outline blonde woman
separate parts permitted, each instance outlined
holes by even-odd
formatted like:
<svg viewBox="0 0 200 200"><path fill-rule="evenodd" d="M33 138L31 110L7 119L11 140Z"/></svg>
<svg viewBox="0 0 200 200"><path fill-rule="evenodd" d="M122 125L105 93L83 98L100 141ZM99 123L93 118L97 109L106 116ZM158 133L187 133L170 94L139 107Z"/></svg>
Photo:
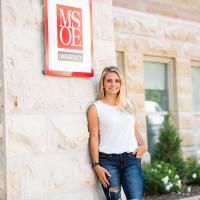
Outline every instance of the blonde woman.
<svg viewBox="0 0 200 200"><path fill-rule="evenodd" d="M147 148L147 146L144 142L137 129L133 110L127 100L125 94L125 86L124 79L117 67L111 66L104 69L101 76L99 87L99 99L89 107L87 112L89 133L90 133L90 139L89 141L92 165L102 185L103 190L107 200L121 200L121 185L128 200L142 200L143 185L143 181L141 165L141 159Z"/></svg>

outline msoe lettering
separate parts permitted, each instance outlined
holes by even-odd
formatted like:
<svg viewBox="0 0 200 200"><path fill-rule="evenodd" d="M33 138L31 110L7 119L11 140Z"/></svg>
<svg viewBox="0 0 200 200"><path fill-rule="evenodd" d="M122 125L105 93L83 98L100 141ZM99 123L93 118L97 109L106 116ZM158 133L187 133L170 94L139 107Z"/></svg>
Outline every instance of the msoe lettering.
<svg viewBox="0 0 200 200"><path fill-rule="evenodd" d="M72 49L81 50L83 49L82 32L82 9L78 8L61 5L56 5L57 9L57 32L58 48Z"/></svg>

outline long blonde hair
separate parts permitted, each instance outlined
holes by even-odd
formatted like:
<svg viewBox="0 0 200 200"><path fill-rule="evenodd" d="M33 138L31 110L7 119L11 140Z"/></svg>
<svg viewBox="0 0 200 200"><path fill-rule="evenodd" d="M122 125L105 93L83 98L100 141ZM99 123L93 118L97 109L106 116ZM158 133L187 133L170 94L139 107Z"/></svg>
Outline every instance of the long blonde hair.
<svg viewBox="0 0 200 200"><path fill-rule="evenodd" d="M135 114L135 110L129 101L127 101L125 87L125 82L123 74L121 72L118 67L114 66L108 66L110 67L105 67L101 75L100 81L99 84L99 100L103 99L105 97L104 82L105 77L108 73L112 72L116 73L119 77L121 82L120 87L120 89L117 98L116 102L116 106L118 106L121 110L125 110L133 114L134 112Z"/></svg>

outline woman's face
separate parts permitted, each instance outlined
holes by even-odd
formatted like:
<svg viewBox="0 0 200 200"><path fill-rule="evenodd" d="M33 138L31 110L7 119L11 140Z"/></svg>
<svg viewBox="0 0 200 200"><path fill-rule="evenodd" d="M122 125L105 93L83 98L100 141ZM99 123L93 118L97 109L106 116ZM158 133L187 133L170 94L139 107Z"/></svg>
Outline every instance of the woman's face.
<svg viewBox="0 0 200 200"><path fill-rule="evenodd" d="M111 94L111 95L118 94L120 90L121 85L121 81L119 75L117 73L113 72L110 72L105 75L105 76L103 85L105 90L106 95Z"/></svg>

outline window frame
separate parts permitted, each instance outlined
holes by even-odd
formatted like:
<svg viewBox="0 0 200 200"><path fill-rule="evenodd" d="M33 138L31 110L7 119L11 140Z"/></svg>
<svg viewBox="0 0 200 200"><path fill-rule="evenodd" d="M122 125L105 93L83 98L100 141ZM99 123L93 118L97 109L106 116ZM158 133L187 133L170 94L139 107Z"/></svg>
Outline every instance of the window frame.
<svg viewBox="0 0 200 200"><path fill-rule="evenodd" d="M167 112L171 112L174 113L174 70L173 72L174 64L174 60L171 58L156 57L150 56L144 56L143 60L143 64L144 66L144 62L149 62L162 63L167 65L167 83L168 97L169 111ZM144 89L144 96L145 94L145 87Z"/></svg>
<svg viewBox="0 0 200 200"><path fill-rule="evenodd" d="M123 51L116 51L116 64L119 68L120 70L124 75L125 77L125 52Z"/></svg>
<svg viewBox="0 0 200 200"><path fill-rule="evenodd" d="M195 68L199 68L200 70L200 60L198 61L191 61L191 73L192 71L192 69ZM194 116L195 114L195 116L198 115L199 117L200 113L200 112L194 112L194 108L192 111ZM192 81L192 107L193 105L193 79ZM191 74L191 80L192 78L192 73Z"/></svg>

